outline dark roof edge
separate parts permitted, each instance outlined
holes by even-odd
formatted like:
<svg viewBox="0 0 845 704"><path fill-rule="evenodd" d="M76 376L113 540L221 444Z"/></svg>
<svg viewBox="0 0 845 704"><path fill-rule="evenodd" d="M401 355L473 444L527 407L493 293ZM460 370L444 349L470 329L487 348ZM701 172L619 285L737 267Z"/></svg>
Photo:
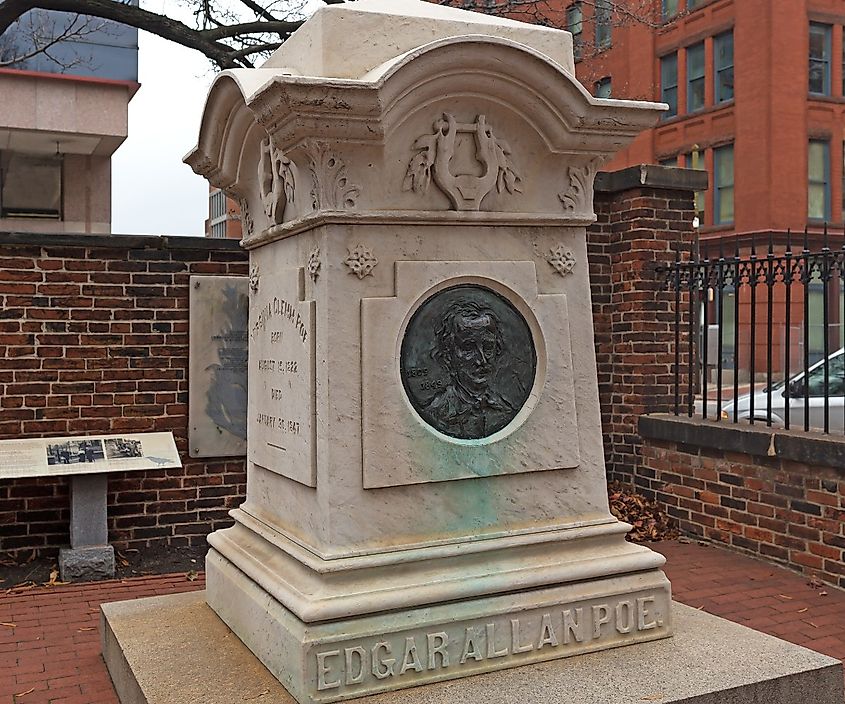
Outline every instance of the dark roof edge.
<svg viewBox="0 0 845 704"><path fill-rule="evenodd" d="M190 236L65 233L39 233L0 231L0 245L14 246L71 247L118 249L194 250L213 251L243 251L239 240Z"/></svg>
<svg viewBox="0 0 845 704"><path fill-rule="evenodd" d="M611 172L600 172L596 175L595 188L596 192L607 193L615 193L645 187L682 191L699 191L706 190L708 186L708 175L706 171L648 164L642 164Z"/></svg>

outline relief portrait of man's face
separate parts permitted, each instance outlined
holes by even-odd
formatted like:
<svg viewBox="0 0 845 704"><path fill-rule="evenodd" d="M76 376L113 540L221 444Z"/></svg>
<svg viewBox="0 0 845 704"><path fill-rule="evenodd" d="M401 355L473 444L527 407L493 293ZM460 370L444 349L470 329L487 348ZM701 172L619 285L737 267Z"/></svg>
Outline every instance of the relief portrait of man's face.
<svg viewBox="0 0 845 704"><path fill-rule="evenodd" d="M461 285L440 291L427 299L412 316L404 337L400 354L400 369L405 390L412 405L426 423L443 434L460 439L480 439L493 435L511 422L527 399L534 380L536 357L530 331L522 315L501 295L482 286Z"/></svg>
<svg viewBox="0 0 845 704"><path fill-rule="evenodd" d="M438 347L436 354L440 356L455 382L472 392L483 392L489 387L498 360L503 351L503 344L499 322L492 310L474 303L458 301L447 311L443 326L438 333Z"/></svg>

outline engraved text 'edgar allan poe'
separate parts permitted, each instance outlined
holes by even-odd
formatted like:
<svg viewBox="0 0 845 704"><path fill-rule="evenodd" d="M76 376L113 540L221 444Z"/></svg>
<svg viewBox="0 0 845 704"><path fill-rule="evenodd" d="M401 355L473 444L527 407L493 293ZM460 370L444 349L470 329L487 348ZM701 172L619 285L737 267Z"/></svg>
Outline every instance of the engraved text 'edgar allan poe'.
<svg viewBox="0 0 845 704"><path fill-rule="evenodd" d="M536 373L536 353L530 330L524 318L505 298L491 290L477 285L460 285L438 292L422 303L409 322L401 347L400 371L404 388L412 405L423 420L443 434L460 439L481 439L496 433L510 423L528 399Z"/></svg>

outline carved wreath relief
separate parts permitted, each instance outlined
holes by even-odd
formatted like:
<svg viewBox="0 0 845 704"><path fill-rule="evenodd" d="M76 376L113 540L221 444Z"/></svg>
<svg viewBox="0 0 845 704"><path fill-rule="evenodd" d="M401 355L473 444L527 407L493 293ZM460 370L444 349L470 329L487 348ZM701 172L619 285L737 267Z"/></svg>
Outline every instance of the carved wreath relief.
<svg viewBox="0 0 845 704"><path fill-rule="evenodd" d="M352 249L348 249L348 255L344 262L350 269L350 273L354 273L360 280L371 274L373 270L378 263L378 259L374 256L371 250L362 244L358 244Z"/></svg>
<svg viewBox="0 0 845 704"><path fill-rule="evenodd" d="M269 137L262 141L259 156L258 172L261 198L264 211L272 224L282 224L286 204L294 201L295 193L295 181L291 162L273 145Z"/></svg>
<svg viewBox="0 0 845 704"><path fill-rule="evenodd" d="M403 190L426 194L432 177L438 187L447 195L455 210L480 210L481 202L495 187L500 194L504 190L511 194L520 192L521 178L510 160L511 150L507 142L494 136L492 129L487 123L485 115L478 115L474 123L459 123L450 113L443 113L442 117L434 122L432 134L421 135L412 146L418 153L413 157L408 167L403 185ZM481 174L467 173L453 174L451 162L456 155L456 140L459 134L473 134L475 150L474 158L481 166Z"/></svg>
<svg viewBox="0 0 845 704"><path fill-rule="evenodd" d="M481 439L498 432L511 422L528 399L536 373L536 353L530 329L522 315L503 297L491 290L477 285L459 285L436 293L426 300L412 316L402 342L400 356L400 373L404 387L411 404L424 421L440 432L458 439Z"/></svg>
<svg viewBox="0 0 845 704"><path fill-rule="evenodd" d="M347 167L340 157L329 150L328 145L322 143L310 142L308 156L312 182L311 196L313 210L323 209L332 210L352 209L356 207L357 199L360 193L360 188L350 182L347 172Z"/></svg>

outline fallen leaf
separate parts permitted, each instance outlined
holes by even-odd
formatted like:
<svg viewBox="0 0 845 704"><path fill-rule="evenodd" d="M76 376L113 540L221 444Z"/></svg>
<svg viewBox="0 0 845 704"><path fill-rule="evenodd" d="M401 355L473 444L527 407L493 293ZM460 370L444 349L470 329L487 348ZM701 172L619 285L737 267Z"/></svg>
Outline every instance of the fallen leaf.
<svg viewBox="0 0 845 704"><path fill-rule="evenodd" d="M198 575L196 571L192 570L187 573L186 577L188 581L194 581L196 580Z"/></svg>
<svg viewBox="0 0 845 704"><path fill-rule="evenodd" d="M14 696L17 697L21 697L31 693L35 691L35 687L30 688L30 689L20 693L15 694Z"/></svg>
<svg viewBox="0 0 845 704"><path fill-rule="evenodd" d="M819 596L826 596L829 594L825 591L820 591L819 594Z"/></svg>
<svg viewBox="0 0 845 704"><path fill-rule="evenodd" d="M84 627L77 629L80 632L92 631L96 630L96 627Z"/></svg>
<svg viewBox="0 0 845 704"><path fill-rule="evenodd" d="M808 609L807 607L803 607L805 608L799 609L797 613L803 613L809 610Z"/></svg>
<svg viewBox="0 0 845 704"><path fill-rule="evenodd" d="M792 600L793 598L793 597L783 594L779 594L778 597L782 599L788 600Z"/></svg>
<svg viewBox="0 0 845 704"><path fill-rule="evenodd" d="M809 625L815 628L819 628L819 626L814 623L810 621L806 621Z"/></svg>
<svg viewBox="0 0 845 704"><path fill-rule="evenodd" d="M53 569L50 573L49 577L49 581L48 584L53 585L57 582L59 576L59 572L57 569Z"/></svg>
<svg viewBox="0 0 845 704"><path fill-rule="evenodd" d="M0 626L2 626L10 628L16 628L16 623L0 622Z"/></svg>

